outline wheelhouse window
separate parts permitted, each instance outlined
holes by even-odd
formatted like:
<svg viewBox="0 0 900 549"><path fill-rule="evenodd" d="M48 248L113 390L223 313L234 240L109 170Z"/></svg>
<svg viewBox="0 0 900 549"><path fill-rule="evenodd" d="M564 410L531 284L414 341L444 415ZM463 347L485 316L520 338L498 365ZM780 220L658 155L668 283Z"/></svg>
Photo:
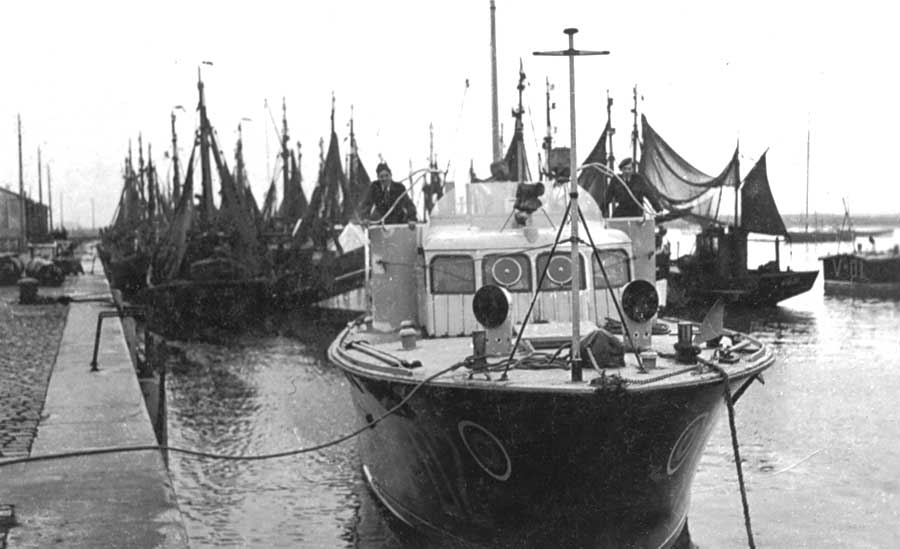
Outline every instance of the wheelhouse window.
<svg viewBox="0 0 900 549"><path fill-rule="evenodd" d="M523 254L514 254L504 255L497 254L485 256L482 262L482 279L485 284L494 284L502 287L512 292L530 292L532 288L531 266L529 257Z"/></svg>
<svg viewBox="0 0 900 549"><path fill-rule="evenodd" d="M628 283L630 279L629 257L626 251L622 250L600 250L598 252L609 281L608 283L601 270L595 254L592 261L593 267L593 280L595 289L616 288L621 287Z"/></svg>
<svg viewBox="0 0 900 549"><path fill-rule="evenodd" d="M545 267L549 266L540 287L540 291L558 291L571 289L571 284L573 271L572 267L570 254L566 252L555 253L552 257L549 253L543 253L537 257L536 267L538 276L544 271ZM585 289L585 268L583 256L579 255L579 287Z"/></svg>
<svg viewBox="0 0 900 549"><path fill-rule="evenodd" d="M431 284L432 294L475 294L475 271L473 257L464 255L442 255L433 258L430 265Z"/></svg>

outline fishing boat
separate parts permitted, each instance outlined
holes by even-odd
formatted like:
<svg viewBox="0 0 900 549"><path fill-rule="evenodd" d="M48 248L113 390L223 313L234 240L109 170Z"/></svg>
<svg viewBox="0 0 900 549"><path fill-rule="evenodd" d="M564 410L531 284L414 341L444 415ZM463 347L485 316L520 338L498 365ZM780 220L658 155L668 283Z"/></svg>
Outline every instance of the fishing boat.
<svg viewBox="0 0 900 549"><path fill-rule="evenodd" d="M149 233L147 229L148 216L145 190L142 146L139 142L139 169L135 171L130 145L123 169L123 185L117 207L111 225L100 231L100 242L97 248L98 254L111 288L121 291L127 300L133 300L145 287L151 252L148 239Z"/></svg>
<svg viewBox="0 0 900 549"><path fill-rule="evenodd" d="M828 254L821 257L825 294L849 295L863 297L900 297L900 245L895 244L887 250L876 250L876 241L873 235L867 235L871 248L866 250L863 243L855 241L860 235L860 231L854 228L847 203L844 201L845 214L842 226L847 228L846 232L852 236L850 251ZM855 244L856 248L851 247Z"/></svg>
<svg viewBox="0 0 900 549"><path fill-rule="evenodd" d="M141 301L146 304L147 329L168 338L179 339L216 339L245 329L263 318L270 305L272 279L265 248L259 237L259 214L245 181L240 160L234 175L227 167L207 114L203 83L198 74L200 124L188 163L178 202L167 230L163 234L151 260L147 288L141 293ZM201 172L201 191L199 197L194 197L194 158L199 146ZM220 186L221 203L217 206L214 202L213 161Z"/></svg>
<svg viewBox="0 0 900 549"><path fill-rule="evenodd" d="M403 522L435 540L483 546L537 547L562 546L671 547L684 542L692 478L723 403L723 392L736 398L775 360L771 349L748 335L719 330L700 330L692 323L659 319L652 256L634 250L654 243L653 221L610 227L593 200L579 201L577 182L566 185L500 182L466 184L444 194L425 223L368 228L371 314L349 324L330 345L327 358L345 373L360 425L359 452L364 478L383 505ZM602 328L610 317L626 328L617 335ZM570 28L567 55L586 54L575 50ZM572 150L575 146L574 110L572 106ZM573 156L568 173L577 174Z"/></svg>
<svg viewBox="0 0 900 549"><path fill-rule="evenodd" d="M821 256L825 294L842 294L879 297L900 297L900 249L895 245L892 249L885 251L856 251Z"/></svg>
<svg viewBox="0 0 900 549"><path fill-rule="evenodd" d="M815 281L819 271L796 271L782 268L780 262L780 239L787 236L787 231L771 192L764 153L744 178L740 178L739 151L736 147L733 157L718 176L711 177L696 169L669 146L642 116L643 143L641 149L640 172L654 188L658 199L668 211L660 217L660 221L684 218L701 225L701 231L696 235L693 253L673 259L668 268L668 306L678 307L698 303L710 304L720 299L745 306L772 306L784 300L808 291ZM775 258L754 268L748 265L747 247L750 234L774 235ZM728 221L720 219L721 192L733 187L735 195L734 217Z"/></svg>

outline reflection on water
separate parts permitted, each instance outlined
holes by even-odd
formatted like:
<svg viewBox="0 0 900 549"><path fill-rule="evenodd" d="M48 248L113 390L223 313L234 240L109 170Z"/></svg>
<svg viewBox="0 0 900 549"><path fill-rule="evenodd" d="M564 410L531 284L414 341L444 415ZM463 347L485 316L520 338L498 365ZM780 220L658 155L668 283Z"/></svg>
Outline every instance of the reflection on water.
<svg viewBox="0 0 900 549"><path fill-rule="evenodd" d="M748 389L737 405L737 425L755 540L760 547L890 547L900 545L900 412L895 402L900 389L897 372L900 349L900 301L824 297L821 277L811 291L767 310L726 310L727 326L752 333L774 347L778 361L765 375L765 384ZM289 336L249 338L223 346L191 346L169 358L169 437L173 446L236 454L260 454L311 446L343 434L358 426L344 377L325 362L325 349L340 327L302 321ZM196 459L173 453L170 460L176 491L194 547L421 547L423 542L398 524L372 497L362 480L353 440L318 452L268 461L240 462ZM746 537L727 421L722 420L714 431L694 484L690 522L693 541L703 548L746 546ZM817 268L817 257L831 250L806 244L782 248L782 263L796 269Z"/></svg>

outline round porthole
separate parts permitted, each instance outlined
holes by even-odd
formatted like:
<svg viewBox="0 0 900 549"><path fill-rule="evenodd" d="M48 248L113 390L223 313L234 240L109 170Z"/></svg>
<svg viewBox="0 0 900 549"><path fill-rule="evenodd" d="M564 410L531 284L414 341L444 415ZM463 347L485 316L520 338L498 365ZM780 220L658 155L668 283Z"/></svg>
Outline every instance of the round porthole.
<svg viewBox="0 0 900 549"><path fill-rule="evenodd" d="M496 283L506 287L512 286L518 283L521 279L523 274L521 266L518 261L508 257L502 257L495 261L491 269L491 273Z"/></svg>
<svg viewBox="0 0 900 549"><path fill-rule="evenodd" d="M561 255L557 255L550 258L547 274L551 281L559 285L564 285L570 283L573 276L572 269L572 265L569 257Z"/></svg>

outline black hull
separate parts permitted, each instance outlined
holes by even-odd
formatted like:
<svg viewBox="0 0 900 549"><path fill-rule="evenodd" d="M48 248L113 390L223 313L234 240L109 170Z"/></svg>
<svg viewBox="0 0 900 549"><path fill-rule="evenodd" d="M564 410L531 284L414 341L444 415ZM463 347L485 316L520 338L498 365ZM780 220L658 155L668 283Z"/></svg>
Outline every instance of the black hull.
<svg viewBox="0 0 900 549"><path fill-rule="evenodd" d="M436 537L489 546L532 547L594 546L607 547L673 547L686 522L692 478L721 406L723 388L717 383L634 393L619 389L586 394L567 394L424 386L402 409L359 436L360 457L367 480L384 505L407 524ZM345 369L361 423L368 422L395 406L411 390L412 384L367 377Z"/></svg>
<svg viewBox="0 0 900 549"><path fill-rule="evenodd" d="M837 254L821 257L826 294L847 295L861 297L900 297L900 255L884 254Z"/></svg>
<svg viewBox="0 0 900 549"><path fill-rule="evenodd" d="M315 251L311 250L293 259L293 264L286 267L286 273L277 279L274 289L274 293L281 309L309 305L363 287L365 283L364 258L364 250L359 248L340 255Z"/></svg>
<svg viewBox="0 0 900 549"><path fill-rule="evenodd" d="M773 306L782 301L809 291L813 287L819 271L790 271L768 272L750 271L746 277L728 280L706 276L697 272L677 272L672 270L668 278L669 306L680 307L698 304L709 304L721 299L728 303L744 306Z"/></svg>
<svg viewBox="0 0 900 549"><path fill-rule="evenodd" d="M246 331L256 326L265 316L271 301L269 280L261 278L241 280L195 281L174 281L146 288L140 295L140 300L145 304L147 328L151 331L170 339L189 340L220 340L224 337Z"/></svg>
<svg viewBox="0 0 900 549"><path fill-rule="evenodd" d="M150 258L148 254L142 253L133 254L121 259L113 259L108 252L101 251L99 255L111 288L121 291L126 300L134 300L143 289L147 288L147 273L149 268Z"/></svg>

